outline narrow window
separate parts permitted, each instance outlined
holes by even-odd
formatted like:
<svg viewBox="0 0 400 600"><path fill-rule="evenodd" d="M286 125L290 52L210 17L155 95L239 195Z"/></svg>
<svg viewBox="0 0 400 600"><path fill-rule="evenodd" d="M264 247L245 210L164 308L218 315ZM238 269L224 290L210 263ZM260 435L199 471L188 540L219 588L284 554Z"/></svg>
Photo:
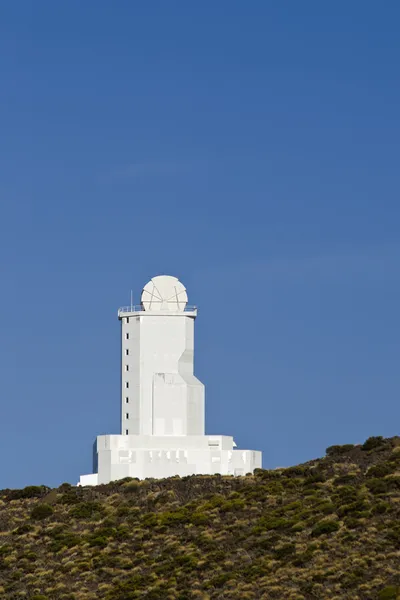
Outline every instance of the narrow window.
<svg viewBox="0 0 400 600"><path fill-rule="evenodd" d="M126 419L129 419L129 413L126 413L125 416Z"/></svg>
<svg viewBox="0 0 400 600"><path fill-rule="evenodd" d="M128 435L128 429L126 429L125 432L126 435Z"/></svg>
<svg viewBox="0 0 400 600"><path fill-rule="evenodd" d="M125 384L125 387L128 388L129 388L129 384L128 380Z"/></svg>
<svg viewBox="0 0 400 600"><path fill-rule="evenodd" d="M129 365L125 365L125 371L129 371Z"/></svg>
<svg viewBox="0 0 400 600"><path fill-rule="evenodd" d="M125 339L128 340L129 338L129 333L126 333L125 335Z"/></svg>
<svg viewBox="0 0 400 600"><path fill-rule="evenodd" d="M129 401L129 397L125 397L125 403L127 403L128 405Z"/></svg>
<svg viewBox="0 0 400 600"><path fill-rule="evenodd" d="M129 355L129 349L126 349L125 351L125 355Z"/></svg>
<svg viewBox="0 0 400 600"><path fill-rule="evenodd" d="M129 317L126 318L126 323L129 324Z"/></svg>

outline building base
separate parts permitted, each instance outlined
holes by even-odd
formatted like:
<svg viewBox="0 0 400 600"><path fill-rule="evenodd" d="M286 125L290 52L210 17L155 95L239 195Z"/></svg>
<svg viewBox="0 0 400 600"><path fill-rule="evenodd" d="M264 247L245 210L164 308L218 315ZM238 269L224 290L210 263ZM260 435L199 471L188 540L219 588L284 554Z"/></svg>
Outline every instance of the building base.
<svg viewBox="0 0 400 600"><path fill-rule="evenodd" d="M87 475L81 475L79 485L84 486L106 484L112 481L129 477L141 479L152 478L160 479L176 475L183 476L198 474L217 474L238 476L253 472L255 468L261 468L261 451L243 450L235 449L236 445L231 436L199 436L195 435L183 436L109 435L98 436L95 446L94 473Z"/></svg>

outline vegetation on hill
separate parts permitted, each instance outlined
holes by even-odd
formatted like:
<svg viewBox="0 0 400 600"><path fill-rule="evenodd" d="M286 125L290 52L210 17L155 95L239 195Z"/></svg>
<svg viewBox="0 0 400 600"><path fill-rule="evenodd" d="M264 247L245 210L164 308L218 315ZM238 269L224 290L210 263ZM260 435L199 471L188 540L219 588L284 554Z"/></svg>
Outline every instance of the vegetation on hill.
<svg viewBox="0 0 400 600"><path fill-rule="evenodd" d="M370 438L361 446L330 446L325 457L296 467L274 470L259 470L245 477L197 476L159 480L124 480L92 488L77 488L64 484L54 491L42 486L0 491L0 597L6 600L114 600L267 599L304 600L312 599L385 600L400 598L400 438Z"/></svg>

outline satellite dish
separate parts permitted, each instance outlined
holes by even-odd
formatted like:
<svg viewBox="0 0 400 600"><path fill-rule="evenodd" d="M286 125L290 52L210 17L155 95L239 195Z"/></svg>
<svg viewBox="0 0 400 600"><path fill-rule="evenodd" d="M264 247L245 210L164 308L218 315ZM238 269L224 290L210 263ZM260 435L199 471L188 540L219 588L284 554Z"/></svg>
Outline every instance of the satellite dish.
<svg viewBox="0 0 400 600"><path fill-rule="evenodd" d="M172 311L184 311L188 300L186 290L182 283L175 277L164 275L153 277L142 290L141 301L142 306L145 311L159 311L163 310Z"/></svg>

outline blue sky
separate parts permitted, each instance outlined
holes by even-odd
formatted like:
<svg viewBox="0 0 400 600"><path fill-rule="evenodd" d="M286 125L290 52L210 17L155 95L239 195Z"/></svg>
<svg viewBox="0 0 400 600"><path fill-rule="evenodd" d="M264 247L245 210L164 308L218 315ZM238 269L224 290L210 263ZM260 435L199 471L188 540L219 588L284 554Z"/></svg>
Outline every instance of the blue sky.
<svg viewBox="0 0 400 600"><path fill-rule="evenodd" d="M131 288L137 301L147 279L161 273L176 275L186 284L190 302L200 307L196 328L196 373L206 383L207 432L233 434L238 446L263 450L265 467L286 466L320 456L330 444L362 441L369 436L399 434L399 393L400 207L399 203L400 5L396 2L264 2L140 2L17 0L0 6L0 261L2 280L0 299L0 488L76 481L91 469L91 443L97 434L119 432L119 338L118 307L128 303Z"/></svg>

